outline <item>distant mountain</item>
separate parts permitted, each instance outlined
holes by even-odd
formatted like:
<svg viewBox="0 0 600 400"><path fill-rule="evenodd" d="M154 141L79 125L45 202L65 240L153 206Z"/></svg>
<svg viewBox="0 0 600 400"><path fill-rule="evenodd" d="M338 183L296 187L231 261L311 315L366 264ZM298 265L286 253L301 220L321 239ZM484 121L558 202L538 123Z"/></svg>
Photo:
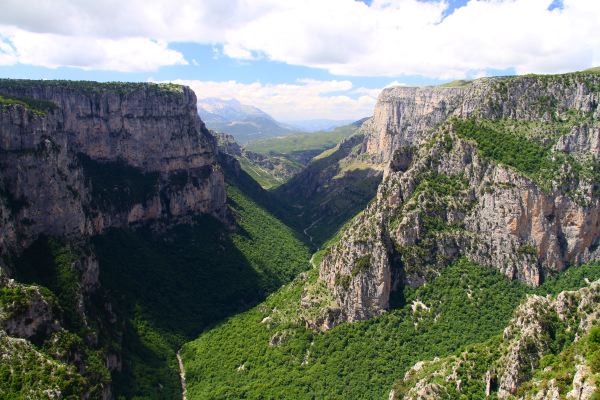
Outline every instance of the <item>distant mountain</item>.
<svg viewBox="0 0 600 400"><path fill-rule="evenodd" d="M237 141L242 144L247 143L254 140L283 135L290 133L294 130L291 127L277 121L269 115L256 107L249 105L245 105L234 99L229 100L225 100L214 98L206 98L198 101L198 113L209 129L230 134L234 136Z"/></svg>
<svg viewBox="0 0 600 400"><path fill-rule="evenodd" d="M329 131L334 129L337 127L347 125L353 122L353 120L342 120L320 119L314 119L310 120L290 121L288 123L293 126L298 128L300 130L308 132L325 131Z"/></svg>

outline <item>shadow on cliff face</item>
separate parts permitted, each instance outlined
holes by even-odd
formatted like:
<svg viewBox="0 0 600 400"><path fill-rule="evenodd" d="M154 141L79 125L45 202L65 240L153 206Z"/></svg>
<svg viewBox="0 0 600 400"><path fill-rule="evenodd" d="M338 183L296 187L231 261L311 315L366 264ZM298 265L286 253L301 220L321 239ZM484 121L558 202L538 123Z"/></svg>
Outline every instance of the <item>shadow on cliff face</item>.
<svg viewBox="0 0 600 400"><path fill-rule="evenodd" d="M236 247L224 226L211 217L199 217L194 225L179 225L160 233L153 232L148 228L142 228L135 231L116 229L94 239L93 243L100 262L100 279L103 287L109 292L118 315L125 320L125 329L122 343L123 351L123 371L115 377L116 392L129 398L138 395L151 395L157 398L174 398L180 395L179 381L176 373L175 352L184 342L196 337L201 331L228 316L246 309L264 298L266 293L261 277L252 267L244 255Z"/></svg>

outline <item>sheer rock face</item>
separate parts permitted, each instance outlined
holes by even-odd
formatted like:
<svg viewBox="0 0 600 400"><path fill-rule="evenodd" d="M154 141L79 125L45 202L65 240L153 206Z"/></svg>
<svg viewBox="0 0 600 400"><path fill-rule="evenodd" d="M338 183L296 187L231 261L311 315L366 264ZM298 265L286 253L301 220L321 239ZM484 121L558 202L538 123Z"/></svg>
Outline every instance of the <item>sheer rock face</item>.
<svg viewBox="0 0 600 400"><path fill-rule="evenodd" d="M353 220L324 258L320 267L320 276L334 293L346 321L366 319L384 312L389 306L390 293L404 285L418 286L435 277L440 269L462 256L480 264L495 267L511 279L519 279L531 285L539 285L547 275L563 270L569 266L600 258L600 202L597 184L593 177L571 179L568 171L564 171L547 187L542 188L538 182L515 169L485 158L478 152L476 144L459 137L449 116L525 121L543 125L574 111L587 117L556 139L551 151L589 161L598 156L599 93L591 89L600 82L600 76L563 75L549 81L542 78L482 79L461 88L387 88L381 95L373 118L362 127L366 137L362 149L388 164L375 200ZM448 193L427 192L427 177L433 174L453 182ZM538 104L547 98L554 99L552 111Z"/></svg>
<svg viewBox="0 0 600 400"><path fill-rule="evenodd" d="M40 234L73 237L97 234L110 227L124 226L152 220L175 220L206 212L223 220L226 211L223 176L215 161L215 143L197 115L195 94L188 88L145 84L119 85L92 83L81 85L77 83L0 81L0 95L50 101L57 107L44 113L37 113L21 105L0 106L0 189L0 249L24 247ZM144 178L142 188L135 188L140 183L125 177L128 173Z"/></svg>

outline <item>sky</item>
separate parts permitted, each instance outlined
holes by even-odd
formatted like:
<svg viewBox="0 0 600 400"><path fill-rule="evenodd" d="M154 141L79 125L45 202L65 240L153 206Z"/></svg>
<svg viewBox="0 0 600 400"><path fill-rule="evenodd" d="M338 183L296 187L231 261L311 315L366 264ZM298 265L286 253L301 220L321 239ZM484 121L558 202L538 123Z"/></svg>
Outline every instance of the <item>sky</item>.
<svg viewBox="0 0 600 400"><path fill-rule="evenodd" d="M600 66L600 0L199 0L0 0L0 78L67 79L107 81L169 81L189 85L199 97L234 98L245 104L257 106L281 121L295 121L313 119L357 119L371 115L381 89L388 86L437 84L456 79L472 79L485 76L533 73L560 73Z"/></svg>

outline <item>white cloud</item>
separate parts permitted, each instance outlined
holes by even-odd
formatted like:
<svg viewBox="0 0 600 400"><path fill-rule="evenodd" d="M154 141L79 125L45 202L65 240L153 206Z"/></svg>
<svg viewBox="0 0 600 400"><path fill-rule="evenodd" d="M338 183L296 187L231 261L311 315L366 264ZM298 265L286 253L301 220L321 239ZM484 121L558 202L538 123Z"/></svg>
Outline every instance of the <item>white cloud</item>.
<svg viewBox="0 0 600 400"><path fill-rule="evenodd" d="M151 71L163 66L182 64L188 64L182 54L168 48L167 42L141 38L105 39L82 37L73 37L55 34L45 34L35 33L13 28L0 31L0 64L14 64L18 63L53 68L61 66L75 67L85 69L97 69L119 71Z"/></svg>
<svg viewBox="0 0 600 400"><path fill-rule="evenodd" d="M553 0L472 0L443 19L448 4L444 1L394 0L374 0L370 7L356 0L230 0L180 0L175 6L168 0L89 0L73 1L3 0L0 22L0 34L8 25L47 36L46 43L64 38L92 38L109 41L111 47L126 46L133 51L137 46L135 42L122 42L134 38L147 38L164 52L169 49L159 43L192 42L217 45L226 56L246 60L261 57L286 63L322 68L339 75L394 76L417 74L435 78L451 79L484 74L486 70L513 68L518 72L560 72L585 68L600 62L600 36L597 31L600 18L600 0L564 0L562 9L547 10ZM114 61L115 65L131 69L135 63L141 63L140 70L163 65L159 60L177 60L170 52L172 58L156 57ZM0 62L15 62L9 52L0 51ZM80 57L92 58L94 52L79 48ZM10 41L19 55L25 53L20 44ZM116 51L110 56L127 58L124 51ZM59 65L63 60L54 56L54 62ZM110 63L102 62L102 67L111 67ZM90 62L87 67L94 68L96 63ZM105 49L98 43L93 48Z"/></svg>
<svg viewBox="0 0 600 400"><path fill-rule="evenodd" d="M15 49L7 42L0 36L0 65L11 65L17 63L17 58Z"/></svg>
<svg viewBox="0 0 600 400"><path fill-rule="evenodd" d="M231 80L222 82L193 80L175 80L174 83L190 86L195 92L198 98L215 97L223 99L236 99L242 103L257 106L280 121L288 121L325 118L332 119L356 119L371 115L376 101L376 97L380 90L372 88L370 93L355 97L352 83L348 81L335 81L299 80L298 82L289 84L265 84L258 82L246 84Z"/></svg>

